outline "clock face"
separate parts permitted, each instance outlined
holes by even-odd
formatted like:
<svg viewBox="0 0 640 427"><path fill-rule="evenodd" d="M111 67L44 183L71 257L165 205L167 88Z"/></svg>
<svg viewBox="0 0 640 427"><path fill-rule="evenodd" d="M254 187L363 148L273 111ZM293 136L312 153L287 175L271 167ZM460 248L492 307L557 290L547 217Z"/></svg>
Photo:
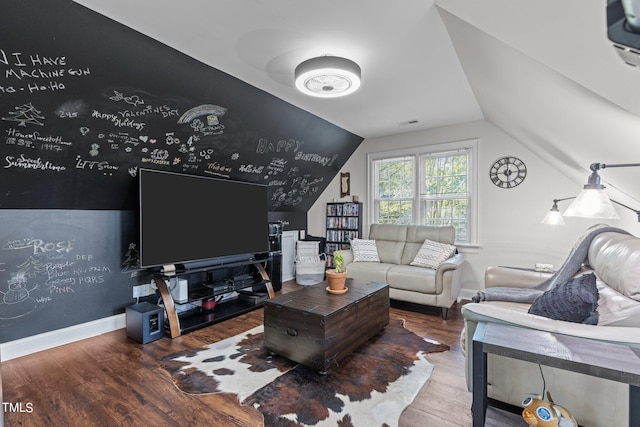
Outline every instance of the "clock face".
<svg viewBox="0 0 640 427"><path fill-rule="evenodd" d="M491 166L490 173L490 178L495 185L501 188L511 188L515 187L524 181L527 173L526 165L518 158L510 156L506 156L499 159Z"/></svg>

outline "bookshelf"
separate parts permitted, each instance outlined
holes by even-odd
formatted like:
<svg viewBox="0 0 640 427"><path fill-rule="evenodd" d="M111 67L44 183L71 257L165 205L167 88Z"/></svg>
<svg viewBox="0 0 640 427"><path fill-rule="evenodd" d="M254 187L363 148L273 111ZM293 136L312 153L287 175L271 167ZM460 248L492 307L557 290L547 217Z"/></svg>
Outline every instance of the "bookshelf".
<svg viewBox="0 0 640 427"><path fill-rule="evenodd" d="M326 212L326 246L325 251L327 255L327 268L333 268L333 252L337 250L346 249L351 249L350 240L354 238L361 238L362 232L362 203L356 202L334 202L327 203Z"/></svg>

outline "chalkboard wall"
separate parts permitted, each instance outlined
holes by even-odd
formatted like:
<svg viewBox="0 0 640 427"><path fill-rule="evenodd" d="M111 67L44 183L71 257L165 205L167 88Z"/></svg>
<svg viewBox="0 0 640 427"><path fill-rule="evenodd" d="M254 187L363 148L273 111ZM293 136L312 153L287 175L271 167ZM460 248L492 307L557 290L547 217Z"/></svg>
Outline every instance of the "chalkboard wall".
<svg viewBox="0 0 640 427"><path fill-rule="evenodd" d="M123 312L131 297L131 286L143 279L131 271L131 254L136 248L135 211L138 167L143 167L265 184L269 186L271 219L285 219L290 228L305 228L307 211L360 143L362 138L68 0L23 0L4 4L0 20L0 144L3 164L0 185L0 210L3 226L0 257L0 291L4 297L0 310L0 338L2 342ZM81 279L83 272L98 268L102 274L93 285ZM48 276L61 273L60 280L76 281L73 287L61 288ZM32 261L27 252L40 250L46 243L62 251L37 253ZM167 202L198 203L168 194ZM11 304L11 315L2 315ZM60 242L73 242L71 249ZM65 263L64 270L52 266Z"/></svg>

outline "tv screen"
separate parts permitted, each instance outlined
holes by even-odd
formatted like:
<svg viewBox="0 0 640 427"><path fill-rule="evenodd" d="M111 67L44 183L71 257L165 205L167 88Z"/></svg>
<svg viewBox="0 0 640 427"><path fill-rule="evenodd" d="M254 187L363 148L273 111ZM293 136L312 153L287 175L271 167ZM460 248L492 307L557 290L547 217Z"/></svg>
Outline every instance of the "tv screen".
<svg viewBox="0 0 640 427"><path fill-rule="evenodd" d="M268 186L221 179L146 169L139 169L139 208L140 262L142 269L173 264L189 264L198 261L204 265L208 259L213 265L222 258L249 258L253 253L268 252Z"/></svg>

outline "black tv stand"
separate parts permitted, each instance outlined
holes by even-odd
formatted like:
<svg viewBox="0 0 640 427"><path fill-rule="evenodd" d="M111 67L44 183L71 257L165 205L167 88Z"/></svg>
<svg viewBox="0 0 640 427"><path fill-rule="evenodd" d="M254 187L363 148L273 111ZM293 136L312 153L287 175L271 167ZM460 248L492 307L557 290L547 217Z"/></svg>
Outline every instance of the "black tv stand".
<svg viewBox="0 0 640 427"><path fill-rule="evenodd" d="M213 309L203 308L203 301L215 300L234 292L241 292L254 289L259 289L266 294L266 299L274 296L273 286L264 266L269 262L269 255L265 253L256 255L250 259L227 263L204 266L192 269L181 270L172 275L164 274L155 274L153 278L164 304L167 315L167 328L171 338L214 324L256 309L263 306L262 302L254 297L249 298L233 297L216 303ZM173 299L167 283L172 278L180 278L188 281L188 310L178 310L183 304L177 304Z"/></svg>

